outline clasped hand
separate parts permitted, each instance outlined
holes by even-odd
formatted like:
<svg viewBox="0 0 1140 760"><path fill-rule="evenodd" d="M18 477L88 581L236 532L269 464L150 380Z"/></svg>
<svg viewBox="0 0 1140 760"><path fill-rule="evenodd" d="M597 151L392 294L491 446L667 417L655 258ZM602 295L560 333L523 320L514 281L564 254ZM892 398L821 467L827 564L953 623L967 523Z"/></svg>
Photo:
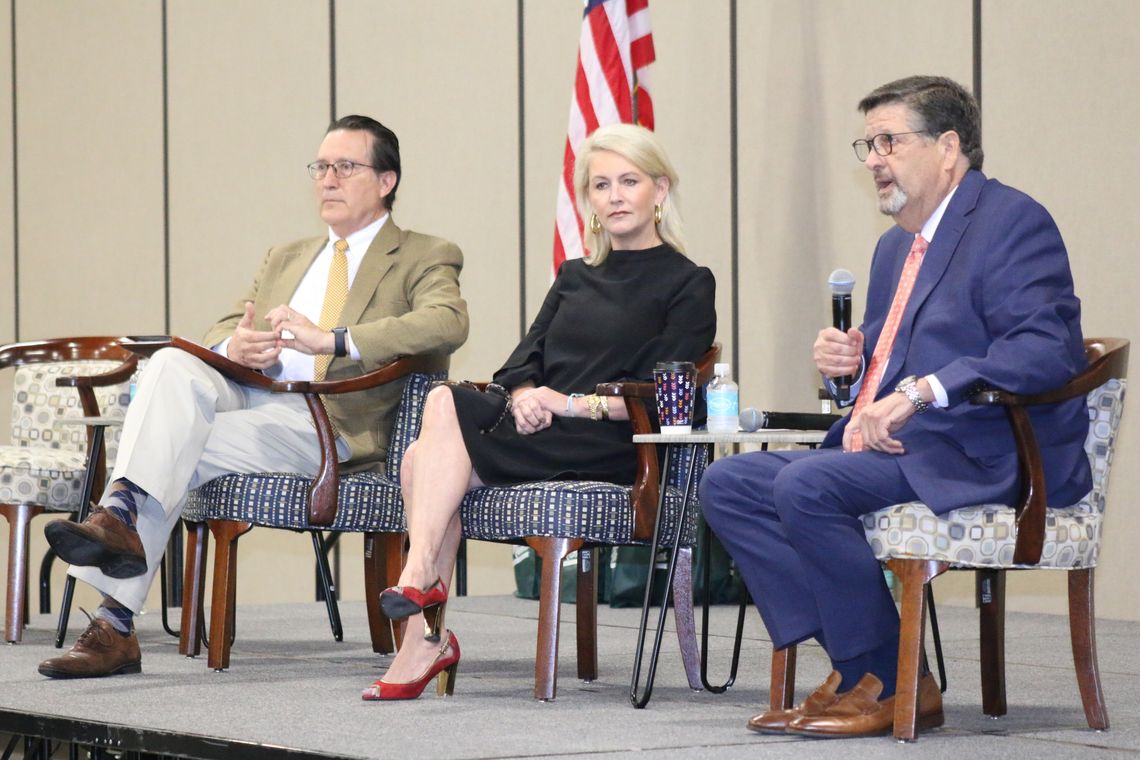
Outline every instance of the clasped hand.
<svg viewBox="0 0 1140 760"><path fill-rule="evenodd" d="M865 407L849 421L844 431L843 449L850 452L854 433L861 432L864 448L897 455L905 453L902 443L892 437L915 412L914 407L904 395L895 393L887 396ZM844 376L855 377L860 373L865 336L856 328L851 328L845 333L833 327L828 327L820 331L813 346L813 357L817 368L820 373L832 379Z"/></svg>
<svg viewBox="0 0 1140 760"><path fill-rule="evenodd" d="M523 435L536 433L550 426L556 412L561 412L565 407L566 396L545 386L535 388L527 388L516 392L513 396L512 413L517 431Z"/></svg>
<svg viewBox="0 0 1140 760"><path fill-rule="evenodd" d="M332 353L327 344L331 338L331 334L322 330L303 315L292 310L286 305L277 306L265 315L272 329L264 332L254 329L254 304L246 301L245 312L227 346L227 354L230 359L242 365L253 369L264 370L276 363L283 348L290 348L308 354Z"/></svg>

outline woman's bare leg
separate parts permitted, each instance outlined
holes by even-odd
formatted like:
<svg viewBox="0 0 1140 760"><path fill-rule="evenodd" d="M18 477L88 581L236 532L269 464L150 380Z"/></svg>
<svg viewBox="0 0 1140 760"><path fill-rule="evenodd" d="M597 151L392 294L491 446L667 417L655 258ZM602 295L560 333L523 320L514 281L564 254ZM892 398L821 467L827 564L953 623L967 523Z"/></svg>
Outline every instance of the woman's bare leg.
<svg viewBox="0 0 1140 760"><path fill-rule="evenodd" d="M461 531L459 506L466 491L481 484L474 472L459 428L450 387L439 387L430 392L425 404L420 436L408 449L401 466L401 480L408 526L410 551L398 584L425 589L440 577L449 582L454 568ZM397 683L414 680L426 670L439 652L440 643L423 640L422 634L425 624L423 614L408 618L404 642L384 678L386 682Z"/></svg>

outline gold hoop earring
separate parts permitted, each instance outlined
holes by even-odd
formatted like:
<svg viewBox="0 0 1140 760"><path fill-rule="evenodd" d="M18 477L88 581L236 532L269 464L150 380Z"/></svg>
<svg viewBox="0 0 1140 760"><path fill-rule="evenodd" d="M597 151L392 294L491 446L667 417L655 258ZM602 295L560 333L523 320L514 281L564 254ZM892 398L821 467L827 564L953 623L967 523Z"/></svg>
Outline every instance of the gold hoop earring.
<svg viewBox="0 0 1140 760"><path fill-rule="evenodd" d="M660 225L662 218L662 205L655 205L654 216L655 224Z"/></svg>
<svg viewBox="0 0 1140 760"><path fill-rule="evenodd" d="M600 234L602 230L602 226L600 220L596 214L592 214L590 221L590 229L592 233L596 235Z"/></svg>

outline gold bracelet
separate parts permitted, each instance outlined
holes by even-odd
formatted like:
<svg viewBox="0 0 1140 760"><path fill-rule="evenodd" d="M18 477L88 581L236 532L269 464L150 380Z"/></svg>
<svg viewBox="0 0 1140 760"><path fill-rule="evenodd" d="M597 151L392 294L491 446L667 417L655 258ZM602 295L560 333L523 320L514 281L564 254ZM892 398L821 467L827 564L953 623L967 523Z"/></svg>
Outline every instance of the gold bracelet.
<svg viewBox="0 0 1140 760"><path fill-rule="evenodd" d="M601 413L600 407L605 402L595 394L590 394L585 397L591 420L596 421L598 420Z"/></svg>

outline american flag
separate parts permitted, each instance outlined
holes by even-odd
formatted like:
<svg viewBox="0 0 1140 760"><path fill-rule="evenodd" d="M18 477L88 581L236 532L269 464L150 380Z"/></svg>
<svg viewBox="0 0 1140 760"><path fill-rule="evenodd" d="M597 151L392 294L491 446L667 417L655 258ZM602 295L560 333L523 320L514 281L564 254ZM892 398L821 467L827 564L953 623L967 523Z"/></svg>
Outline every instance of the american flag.
<svg viewBox="0 0 1140 760"><path fill-rule="evenodd" d="M655 59L647 0L587 0L580 35L577 71L571 103L562 174L557 192L553 266L556 273L566 259L582 257L585 253L583 242L583 220L576 209L573 174L576 152L582 140L600 126L619 122L639 124L654 129L654 113L648 85L648 67Z"/></svg>

